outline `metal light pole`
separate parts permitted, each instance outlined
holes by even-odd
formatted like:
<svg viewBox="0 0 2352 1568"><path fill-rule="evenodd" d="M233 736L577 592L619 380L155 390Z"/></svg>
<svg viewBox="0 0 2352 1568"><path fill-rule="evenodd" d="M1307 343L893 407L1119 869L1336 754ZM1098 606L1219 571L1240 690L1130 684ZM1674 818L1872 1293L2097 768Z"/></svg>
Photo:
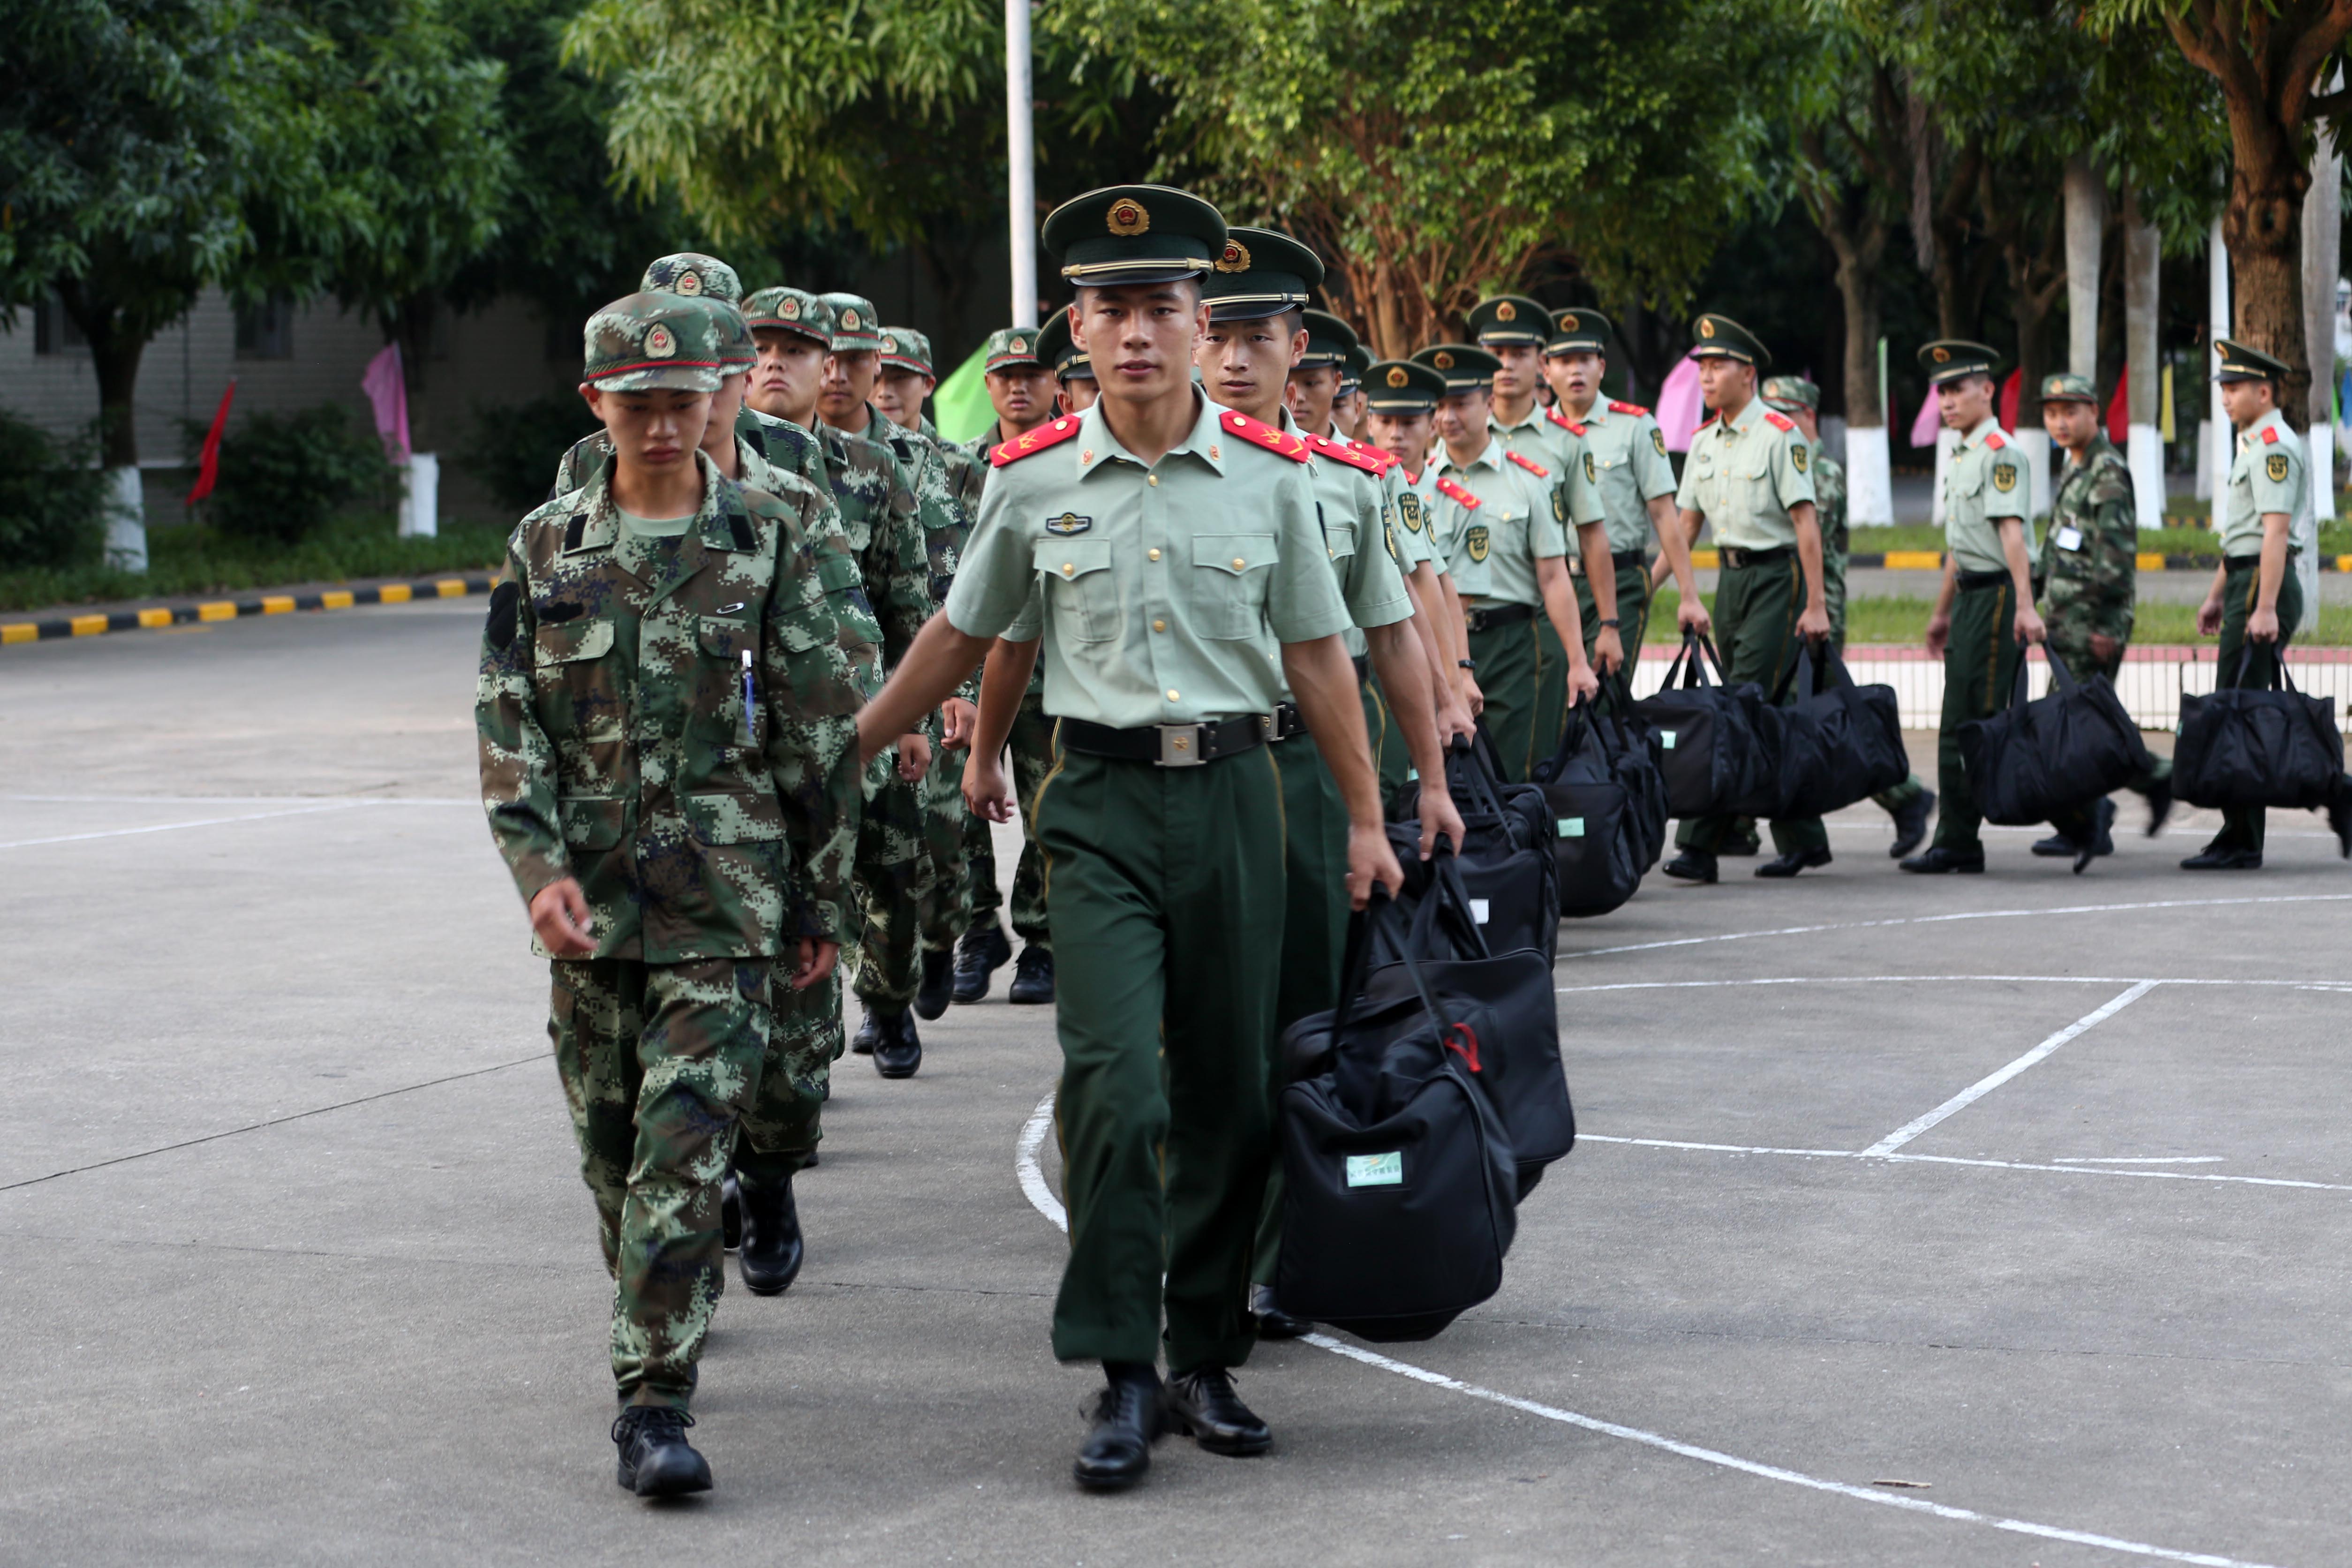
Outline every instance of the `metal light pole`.
<svg viewBox="0 0 2352 1568"><path fill-rule="evenodd" d="M1005 0L1008 180L1008 215L1011 262L1012 324L1033 329L1037 323L1036 226L1032 110L1030 0Z"/></svg>

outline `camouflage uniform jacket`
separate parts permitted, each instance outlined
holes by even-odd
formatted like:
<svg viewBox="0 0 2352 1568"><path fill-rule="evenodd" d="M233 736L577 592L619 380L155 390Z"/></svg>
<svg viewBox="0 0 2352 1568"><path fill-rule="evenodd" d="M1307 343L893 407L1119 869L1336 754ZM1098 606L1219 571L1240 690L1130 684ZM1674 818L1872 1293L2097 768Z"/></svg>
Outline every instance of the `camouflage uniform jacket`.
<svg viewBox="0 0 2352 1568"><path fill-rule="evenodd" d="M927 416L920 421L920 432L935 445L946 465L950 490L969 523L977 519L981 499L990 468L986 448L946 441Z"/></svg>
<svg viewBox="0 0 2352 1568"><path fill-rule="evenodd" d="M826 425L813 433L820 446L824 471L881 636L887 667L895 668L933 610L922 518L907 473L888 447L863 436L850 437Z"/></svg>
<svg viewBox="0 0 2352 1568"><path fill-rule="evenodd" d="M648 541L623 531L601 468L584 487L533 511L516 529L484 634L476 708L481 781L493 836L525 900L566 875L579 879L594 916L595 956L667 963L704 958L768 956L802 935L838 941L859 812L854 714L863 700L808 532L821 515L810 495L788 501L735 485L698 453L705 499L682 537ZM744 660L749 657L755 698L746 706Z"/></svg>
<svg viewBox="0 0 2352 1568"><path fill-rule="evenodd" d="M1846 578L1851 550L1845 479L1842 466L1828 457L1817 442L1811 450L1817 518L1822 541L1825 607L1832 622L1832 645L1842 648L1844 640L1846 614Z"/></svg>
<svg viewBox="0 0 2352 1568"><path fill-rule="evenodd" d="M2122 644L2129 640L2135 618L2137 542L2135 489L2126 463L2104 435L2095 437L2085 462L2068 458L2060 474L2042 551L2041 569L2047 576L2046 608L2053 637L2086 644L2092 635L2105 635Z"/></svg>
<svg viewBox="0 0 2352 1568"><path fill-rule="evenodd" d="M963 507L958 500L940 445L919 431L908 429L870 408L867 437L879 438L888 447L907 474L916 498L929 575L929 587L933 607L943 606L976 511Z"/></svg>

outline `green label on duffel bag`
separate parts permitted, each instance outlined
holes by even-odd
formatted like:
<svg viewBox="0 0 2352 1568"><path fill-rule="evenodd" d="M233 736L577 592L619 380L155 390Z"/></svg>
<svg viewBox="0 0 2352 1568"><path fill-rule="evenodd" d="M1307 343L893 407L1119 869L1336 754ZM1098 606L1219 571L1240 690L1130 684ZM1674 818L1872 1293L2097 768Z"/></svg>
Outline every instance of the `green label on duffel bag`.
<svg viewBox="0 0 2352 1568"><path fill-rule="evenodd" d="M1662 730L1658 732L1662 748L1669 750L1675 748L1677 731L1671 730Z"/></svg>
<svg viewBox="0 0 2352 1568"><path fill-rule="evenodd" d="M1585 834L1584 819L1580 817L1567 817L1557 819L1557 826L1558 836L1561 837L1582 837Z"/></svg>
<svg viewBox="0 0 2352 1568"><path fill-rule="evenodd" d="M1346 1183L1350 1187L1401 1184L1402 1180L1401 1151L1383 1153L1347 1156L1345 1162Z"/></svg>

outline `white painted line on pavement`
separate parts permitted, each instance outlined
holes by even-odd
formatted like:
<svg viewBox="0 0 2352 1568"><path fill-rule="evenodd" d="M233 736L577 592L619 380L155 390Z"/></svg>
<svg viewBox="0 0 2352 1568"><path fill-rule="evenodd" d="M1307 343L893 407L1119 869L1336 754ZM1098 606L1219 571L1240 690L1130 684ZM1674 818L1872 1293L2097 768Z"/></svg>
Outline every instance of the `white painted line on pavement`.
<svg viewBox="0 0 2352 1568"><path fill-rule="evenodd" d="M2173 1156L2169 1157L2053 1157L2060 1164L2110 1164L2131 1165L2179 1164L2226 1163L2226 1156Z"/></svg>
<svg viewBox="0 0 2352 1568"><path fill-rule="evenodd" d="M2157 987L2158 982L2142 980L2095 1010L2053 1034L2023 1055L1953 1096L1949 1100L1890 1133L1862 1152L1868 1157L1889 1154L2049 1057L2065 1044L2118 1013Z"/></svg>
<svg viewBox="0 0 2352 1568"><path fill-rule="evenodd" d="M1798 1149L1604 1135L1579 1131L1578 1142L1679 1151L1858 1160L1877 1159L1891 1163L1937 1163L1978 1168L2062 1173L2076 1175L2197 1182L2352 1193L2352 1185L2303 1180L2134 1168L2078 1163L2051 1163L1897 1152L1884 1156L1846 1150Z"/></svg>
<svg viewBox="0 0 2352 1568"><path fill-rule="evenodd" d="M2352 984L2284 979L2103 976L2095 975L1942 974L1871 976L1790 976L1667 982L1644 982L1555 987L1559 994L1660 989L1685 989L1783 985L1909 984L1944 982L2062 984L2085 984L2126 985L2143 983L2158 986L2264 986L2352 994Z"/></svg>
<svg viewBox="0 0 2352 1568"><path fill-rule="evenodd" d="M1657 1434L1528 1400L1460 1381L1315 1331L1300 1342L1381 1370L1542 1418L1668 1452L1682 1458L1859 1501L2017 1533L2209 1568L2267 1568L2260 1564L2218 1555L2194 1552L1993 1515L1811 1476L1690 1444ZM1049 1093L1025 1121L1016 1142L1016 1176L1032 1206L1066 1234L1067 1214L1045 1184L1036 1153L1051 1128L1055 1097Z"/></svg>
<svg viewBox="0 0 2352 1568"><path fill-rule="evenodd" d="M287 809L2 842L0 850L94 840L227 824L241 823L370 807L425 805L436 806L465 805L479 809L479 801L440 798L355 797L327 799L310 797L311 804ZM91 797L0 796L0 801L41 801L89 805L135 804L215 805L273 799L300 799L304 797Z"/></svg>
<svg viewBox="0 0 2352 1568"><path fill-rule="evenodd" d="M367 795L331 796L312 795L156 795L0 794L0 803L57 804L102 805L265 805L290 803L403 805L467 806L478 808L483 803L477 797L406 797Z"/></svg>
<svg viewBox="0 0 2352 1568"><path fill-rule="evenodd" d="M1951 921L2167 909L2352 900L2352 894L2178 900L2031 909L2021 908L1820 924L1667 940L1563 952L1560 957L1580 959L1625 952L1650 951L1729 941Z"/></svg>
<svg viewBox="0 0 2352 1568"><path fill-rule="evenodd" d="M0 842L0 850L142 835L209 826L248 822L352 809L362 803L352 801L340 801L292 809L218 817L5 842Z"/></svg>

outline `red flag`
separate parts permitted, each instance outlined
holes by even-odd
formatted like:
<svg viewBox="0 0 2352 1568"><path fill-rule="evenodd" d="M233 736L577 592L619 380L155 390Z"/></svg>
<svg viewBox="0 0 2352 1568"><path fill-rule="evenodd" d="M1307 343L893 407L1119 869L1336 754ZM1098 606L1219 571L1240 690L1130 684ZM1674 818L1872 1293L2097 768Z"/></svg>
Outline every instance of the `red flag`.
<svg viewBox="0 0 2352 1568"><path fill-rule="evenodd" d="M226 386L201 449L199 473L184 504L190 506L208 496L214 489L217 475L219 447L234 395L236 381L233 376Z"/></svg>
<svg viewBox="0 0 2352 1568"><path fill-rule="evenodd" d="M2128 390L2130 371L2127 361L2119 374L2115 394L2106 413L2105 422L2109 439L2119 447L2126 445L2128 435Z"/></svg>
<svg viewBox="0 0 2352 1568"><path fill-rule="evenodd" d="M2021 369L2013 369L2000 387L1999 400L1999 422L2001 429L2015 432L2021 389Z"/></svg>

